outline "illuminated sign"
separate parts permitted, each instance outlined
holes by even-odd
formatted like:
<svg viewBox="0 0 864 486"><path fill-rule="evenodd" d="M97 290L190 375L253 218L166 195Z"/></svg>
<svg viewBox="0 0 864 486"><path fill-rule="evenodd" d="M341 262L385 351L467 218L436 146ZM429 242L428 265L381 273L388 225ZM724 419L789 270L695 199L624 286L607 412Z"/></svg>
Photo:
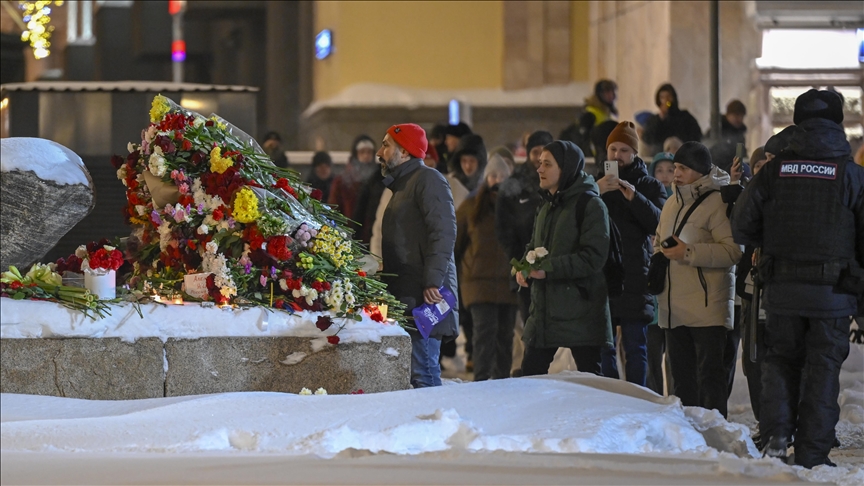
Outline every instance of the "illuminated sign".
<svg viewBox="0 0 864 486"><path fill-rule="evenodd" d="M315 55L317 59L322 60L328 57L332 52L332 33L329 29L325 29L316 35L315 40Z"/></svg>

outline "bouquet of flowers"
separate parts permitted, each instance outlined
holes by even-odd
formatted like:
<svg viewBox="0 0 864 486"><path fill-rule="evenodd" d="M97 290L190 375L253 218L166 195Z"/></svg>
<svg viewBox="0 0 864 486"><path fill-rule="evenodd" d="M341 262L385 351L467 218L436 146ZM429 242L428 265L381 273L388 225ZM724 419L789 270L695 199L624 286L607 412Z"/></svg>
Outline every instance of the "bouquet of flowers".
<svg viewBox="0 0 864 486"><path fill-rule="evenodd" d="M75 256L80 262L81 273L88 273L96 275L104 275L111 271L116 271L123 265L124 261L123 253L114 247L107 244L107 240L103 240L106 242L92 242L86 245L81 245L76 249Z"/></svg>
<svg viewBox="0 0 864 486"><path fill-rule="evenodd" d="M26 299L35 300L44 300L57 302L69 308L83 312L90 317L92 313L100 317L109 314L107 305L99 300L87 290L79 287L62 286L62 276L55 272L54 264L43 265L36 262L24 276L15 266L9 266L9 270L0 274L0 296L20 300Z"/></svg>
<svg viewBox="0 0 864 486"><path fill-rule="evenodd" d="M125 188L128 202L123 215L134 228L127 251L134 265L128 286L148 294L172 295L184 290L188 299L211 300L221 305L262 305L286 310L335 311L338 317L360 318L361 312L380 318L377 306L384 303L398 320L404 306L387 292L383 282L363 272L363 259L369 252L350 237L346 218L320 201L321 194L300 182L298 173L275 166L252 138L218 116L205 117L181 107L159 94L153 99L149 126L142 131L141 142L128 144L129 155L111 159ZM194 291L183 283L193 274L206 284L206 291ZM104 256L92 255L87 261L104 263Z"/></svg>
<svg viewBox="0 0 864 486"><path fill-rule="evenodd" d="M523 276L527 279L532 270L539 270L542 261L549 253L545 247L538 247L533 250L530 250L522 260L518 260L514 258L510 262L512 267L511 274L515 276L517 272L521 272Z"/></svg>

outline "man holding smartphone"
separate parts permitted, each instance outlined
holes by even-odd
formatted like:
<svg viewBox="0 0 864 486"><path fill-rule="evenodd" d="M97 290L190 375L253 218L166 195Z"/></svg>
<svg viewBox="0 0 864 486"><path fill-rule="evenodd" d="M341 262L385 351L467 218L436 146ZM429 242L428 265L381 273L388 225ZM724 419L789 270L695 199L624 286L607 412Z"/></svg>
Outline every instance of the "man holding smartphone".
<svg viewBox="0 0 864 486"><path fill-rule="evenodd" d="M609 298L613 329L620 326L621 340L626 361L625 372L627 381L645 386L647 375L647 328L654 318L654 300L647 290L647 273L652 250L651 238L655 232L666 197L666 191L662 184L648 174L647 166L637 154L639 140L633 122L625 121L617 125L606 141L607 158L604 168L604 175L597 182L601 196L609 211L610 220L617 226L622 238L622 257L625 270L624 291L620 297ZM603 352L602 368L604 376L619 378L615 346Z"/></svg>

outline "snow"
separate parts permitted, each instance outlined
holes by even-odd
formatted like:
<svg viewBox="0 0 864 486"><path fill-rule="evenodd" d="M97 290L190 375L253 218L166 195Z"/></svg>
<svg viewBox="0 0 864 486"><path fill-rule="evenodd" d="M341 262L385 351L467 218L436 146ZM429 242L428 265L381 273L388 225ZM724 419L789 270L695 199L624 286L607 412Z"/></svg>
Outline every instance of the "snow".
<svg viewBox="0 0 864 486"><path fill-rule="evenodd" d="M227 459L235 466L225 467L219 483L260 481L242 473L265 460L301 464L327 476L347 460L354 460L355 473L328 477L327 483L357 483L356 466L364 465L365 484L418 483L424 478L400 476L398 472L422 461L442 468L454 461L489 469L486 481L512 484L577 482L572 469L566 478L554 472L563 465L552 456L565 456L578 477L604 478L606 484L631 484L652 476L657 484L787 482L828 476L818 468L806 474L772 459L754 458L754 447L742 425L730 424L714 412L682 407L678 398L663 397L629 383L573 372L542 377L509 379L376 394L304 396L290 394L249 392L125 401L93 401L55 397L0 394L0 435L4 483L43 482L54 474L59 482L117 483L117 476L94 476L93 468L107 470L114 461L125 461L124 482L139 483L155 470L175 472L158 482L200 484L201 461L222 469ZM861 467L832 471L831 481L850 485L864 478ZM264 472L273 482L310 482L309 476L276 477ZM465 475L431 482L465 483ZM169 466L180 458L186 467ZM535 474L546 481L532 481Z"/></svg>
<svg viewBox="0 0 864 486"><path fill-rule="evenodd" d="M489 89L433 90L373 83L357 83L349 86L336 95L328 99L314 102L304 111L304 117L308 117L322 109L332 107L389 106L398 106L411 109L424 106L447 106L452 99L457 99L470 106L581 106L585 98L592 93L593 85L589 83L573 83L565 85L517 90Z"/></svg>
<svg viewBox="0 0 864 486"><path fill-rule="evenodd" d="M0 338L37 338L78 337L109 338L118 337L127 342L149 337L158 337L164 342L171 338L289 336L315 338L312 342L313 352L328 346L326 336L335 334L345 320L345 326L338 334L342 343L380 342L382 336L408 336L398 324L375 322L364 314L362 321L334 319L334 325L324 333L316 327L316 320L322 314L303 311L295 314L258 307L239 309L208 307L195 303L177 305L148 304L140 306L143 319L132 304L110 304L111 315L101 319L93 319L55 303L42 301L20 301L4 298L0 310Z"/></svg>
<svg viewBox="0 0 864 486"><path fill-rule="evenodd" d="M25 171L33 171L40 179L54 181L59 185L90 184L90 176L81 158L68 148L55 142L45 139L25 137L16 137L0 139L0 172Z"/></svg>

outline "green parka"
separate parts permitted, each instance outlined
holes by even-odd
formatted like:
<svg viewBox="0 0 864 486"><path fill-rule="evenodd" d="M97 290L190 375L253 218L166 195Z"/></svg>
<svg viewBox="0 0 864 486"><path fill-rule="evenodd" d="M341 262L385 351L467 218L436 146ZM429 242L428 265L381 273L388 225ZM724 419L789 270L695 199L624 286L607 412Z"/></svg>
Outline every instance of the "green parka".
<svg viewBox="0 0 864 486"><path fill-rule="evenodd" d="M550 252L540 263L540 268L546 271L546 278L533 281L531 288L531 307L522 340L529 346L540 348L612 345L612 334L606 282L602 269L607 259L610 233L607 207L599 197L592 197L587 204L581 230L577 227L576 204L581 194L590 190L600 193L593 177L580 170L573 184L551 197L542 205L535 220L533 236L528 246L529 250L544 246Z"/></svg>

